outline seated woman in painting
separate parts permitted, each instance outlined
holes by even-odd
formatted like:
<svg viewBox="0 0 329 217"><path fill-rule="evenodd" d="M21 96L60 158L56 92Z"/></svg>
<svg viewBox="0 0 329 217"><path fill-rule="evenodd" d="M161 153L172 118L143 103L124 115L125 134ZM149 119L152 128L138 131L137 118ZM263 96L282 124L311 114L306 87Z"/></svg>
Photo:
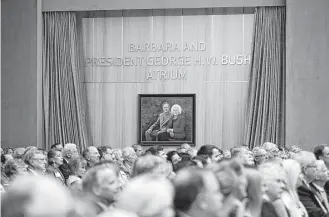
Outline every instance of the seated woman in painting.
<svg viewBox="0 0 329 217"><path fill-rule="evenodd" d="M173 117L169 123L168 126L167 133L169 133L169 140L185 140L186 138L185 127L186 129L186 120L185 116L181 114L182 112L182 108L177 104L176 104L172 106L171 111Z"/></svg>

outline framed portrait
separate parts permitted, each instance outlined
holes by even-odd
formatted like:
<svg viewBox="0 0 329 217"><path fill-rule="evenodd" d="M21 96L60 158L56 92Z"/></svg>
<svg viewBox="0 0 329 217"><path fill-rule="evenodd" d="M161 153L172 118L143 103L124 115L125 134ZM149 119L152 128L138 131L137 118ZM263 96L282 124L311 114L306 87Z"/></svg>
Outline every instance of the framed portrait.
<svg viewBox="0 0 329 217"><path fill-rule="evenodd" d="M176 145L184 143L187 143L191 145L195 145L195 94L139 94L139 120L138 124L139 130L138 142L142 145L154 145L158 144L167 145Z"/></svg>

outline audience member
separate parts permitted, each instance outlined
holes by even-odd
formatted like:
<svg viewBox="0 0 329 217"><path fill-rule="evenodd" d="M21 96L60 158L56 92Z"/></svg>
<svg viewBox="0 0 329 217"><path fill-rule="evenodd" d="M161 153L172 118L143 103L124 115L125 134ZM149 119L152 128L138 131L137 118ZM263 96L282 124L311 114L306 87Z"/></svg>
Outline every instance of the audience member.
<svg viewBox="0 0 329 217"><path fill-rule="evenodd" d="M115 164L110 165L109 163L105 165L98 165L90 168L85 174L82 180L82 186L83 192L87 195L90 202L95 208L98 215L101 213L105 212L112 206L115 201L117 196L121 189L121 185L118 174L119 174L119 170Z"/></svg>
<svg viewBox="0 0 329 217"><path fill-rule="evenodd" d="M64 148L62 144L60 143L56 143L51 146L51 150L53 150L57 151L62 152Z"/></svg>
<svg viewBox="0 0 329 217"><path fill-rule="evenodd" d="M28 167L27 170L30 174L34 175L41 174L45 173L46 169L46 159L43 153L39 151L36 149L30 149L25 152L23 159L25 163L26 163Z"/></svg>
<svg viewBox="0 0 329 217"><path fill-rule="evenodd" d="M66 182L67 186L71 189L76 190L82 190L82 178L86 171L86 169L87 161L82 157L75 157L69 162L69 166L71 173Z"/></svg>
<svg viewBox="0 0 329 217"><path fill-rule="evenodd" d="M65 144L62 152L63 160L63 164L59 166L59 170L61 171L63 175L65 180L69 179L68 178L71 174L70 167L69 169L69 164L70 160L79 155L76 145L72 143L69 143Z"/></svg>
<svg viewBox="0 0 329 217"><path fill-rule="evenodd" d="M211 161L211 162L215 163L221 161L223 157L223 151L221 150L217 147L213 145L204 145L203 147L202 145L197 154L198 155L208 155Z"/></svg>
<svg viewBox="0 0 329 217"><path fill-rule="evenodd" d="M178 172L173 182L175 187L174 206L176 210L178 217L186 217L184 216L197 217L203 216L212 217L218 217L218 213L222 213L222 201L223 197L219 190L219 186L215 176L212 172L206 169L194 168L187 168Z"/></svg>
<svg viewBox="0 0 329 217"><path fill-rule="evenodd" d="M62 184L65 184L65 179L62 173L59 169L60 165L64 164L63 163L63 158L61 152L57 150L50 150L48 153L48 166L46 170L46 173L56 178L57 180L61 181Z"/></svg>
<svg viewBox="0 0 329 217"><path fill-rule="evenodd" d="M143 150L141 145L135 144L133 145L132 146L132 147L134 150L137 156L138 157L139 157L143 154Z"/></svg>
<svg viewBox="0 0 329 217"><path fill-rule="evenodd" d="M171 183L167 180L158 176L154 176L151 174L144 174L131 180L127 185L119 196L115 206L116 208L135 213L139 216L152 217L174 217L174 210L172 209L174 194L174 189ZM135 199L138 198L138 200Z"/></svg>
<svg viewBox="0 0 329 217"><path fill-rule="evenodd" d="M83 157L86 159L87 163L87 168L86 168L87 170L92 167L95 163L99 162L100 158L100 155L96 147L94 146L90 146L86 148L83 152Z"/></svg>

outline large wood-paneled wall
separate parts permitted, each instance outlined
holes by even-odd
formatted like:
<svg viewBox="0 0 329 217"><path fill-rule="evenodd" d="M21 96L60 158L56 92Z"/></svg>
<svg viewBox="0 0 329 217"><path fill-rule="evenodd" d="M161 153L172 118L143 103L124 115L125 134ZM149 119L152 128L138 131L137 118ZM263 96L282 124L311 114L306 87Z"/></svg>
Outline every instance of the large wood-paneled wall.
<svg viewBox="0 0 329 217"><path fill-rule="evenodd" d="M206 143L216 144L224 148L228 148L243 142L244 121L244 112L247 89L253 26L253 8L218 8L216 9L183 9L161 10L141 10L98 12L89 14L89 17L82 18L82 43L85 58L89 58L89 63L85 68L85 76L84 83L87 95L89 142L94 145L110 145L114 147L122 147L136 143L138 135L138 94L159 94L196 93L196 145L199 146ZM155 66L144 64L135 66L97 67L90 62L90 58L125 57L137 58L162 57L190 57L192 64L186 64L182 66ZM129 52L129 44L141 44L153 42L159 45L170 41L179 45L179 50L172 52ZM154 80L147 79L148 71L167 70L171 69L186 73L185 79ZM183 48L186 42L190 44L197 42L204 42L207 48L202 51L184 51ZM231 64L222 64L222 57L226 55L233 57L241 55L244 62L231 60ZM214 56L217 61L207 65L206 59ZM202 64L197 63L198 58L202 58Z"/></svg>

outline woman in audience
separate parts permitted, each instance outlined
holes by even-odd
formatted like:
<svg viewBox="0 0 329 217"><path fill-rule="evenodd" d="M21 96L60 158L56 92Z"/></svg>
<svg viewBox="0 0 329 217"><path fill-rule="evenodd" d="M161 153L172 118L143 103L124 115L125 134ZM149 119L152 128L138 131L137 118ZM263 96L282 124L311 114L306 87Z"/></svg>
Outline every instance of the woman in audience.
<svg viewBox="0 0 329 217"><path fill-rule="evenodd" d="M48 166L46 170L46 173L54 177L58 180L65 184L65 180L63 175L61 171L59 170L59 166L63 164L63 159L62 155L60 151L52 150L51 149L48 153L47 157L48 159Z"/></svg>
<svg viewBox="0 0 329 217"><path fill-rule="evenodd" d="M79 156L74 158L69 162L69 167L72 173L67 180L67 183L66 183L69 188L75 190L81 190L82 177L86 171L87 162L84 157Z"/></svg>
<svg viewBox="0 0 329 217"><path fill-rule="evenodd" d="M297 161L290 159L286 160L285 159L282 163L283 171L285 172L286 180L286 187L282 194L282 200L285 205L287 208L290 217L308 217L307 211L303 205L300 201L296 190L302 183L303 176L302 173L299 163Z"/></svg>
<svg viewBox="0 0 329 217"><path fill-rule="evenodd" d="M167 162L162 158L157 156L151 155L146 155L136 159L133 166L132 171L131 178L147 173L150 174L150 173L161 177L165 177L168 176L168 169Z"/></svg>
<svg viewBox="0 0 329 217"><path fill-rule="evenodd" d="M4 169L5 175L8 177L9 181L9 182L4 185L5 188L11 184L16 178L18 175L22 175L27 174L27 165L22 161L24 160L18 159L11 159L13 160L9 160L5 165Z"/></svg>

